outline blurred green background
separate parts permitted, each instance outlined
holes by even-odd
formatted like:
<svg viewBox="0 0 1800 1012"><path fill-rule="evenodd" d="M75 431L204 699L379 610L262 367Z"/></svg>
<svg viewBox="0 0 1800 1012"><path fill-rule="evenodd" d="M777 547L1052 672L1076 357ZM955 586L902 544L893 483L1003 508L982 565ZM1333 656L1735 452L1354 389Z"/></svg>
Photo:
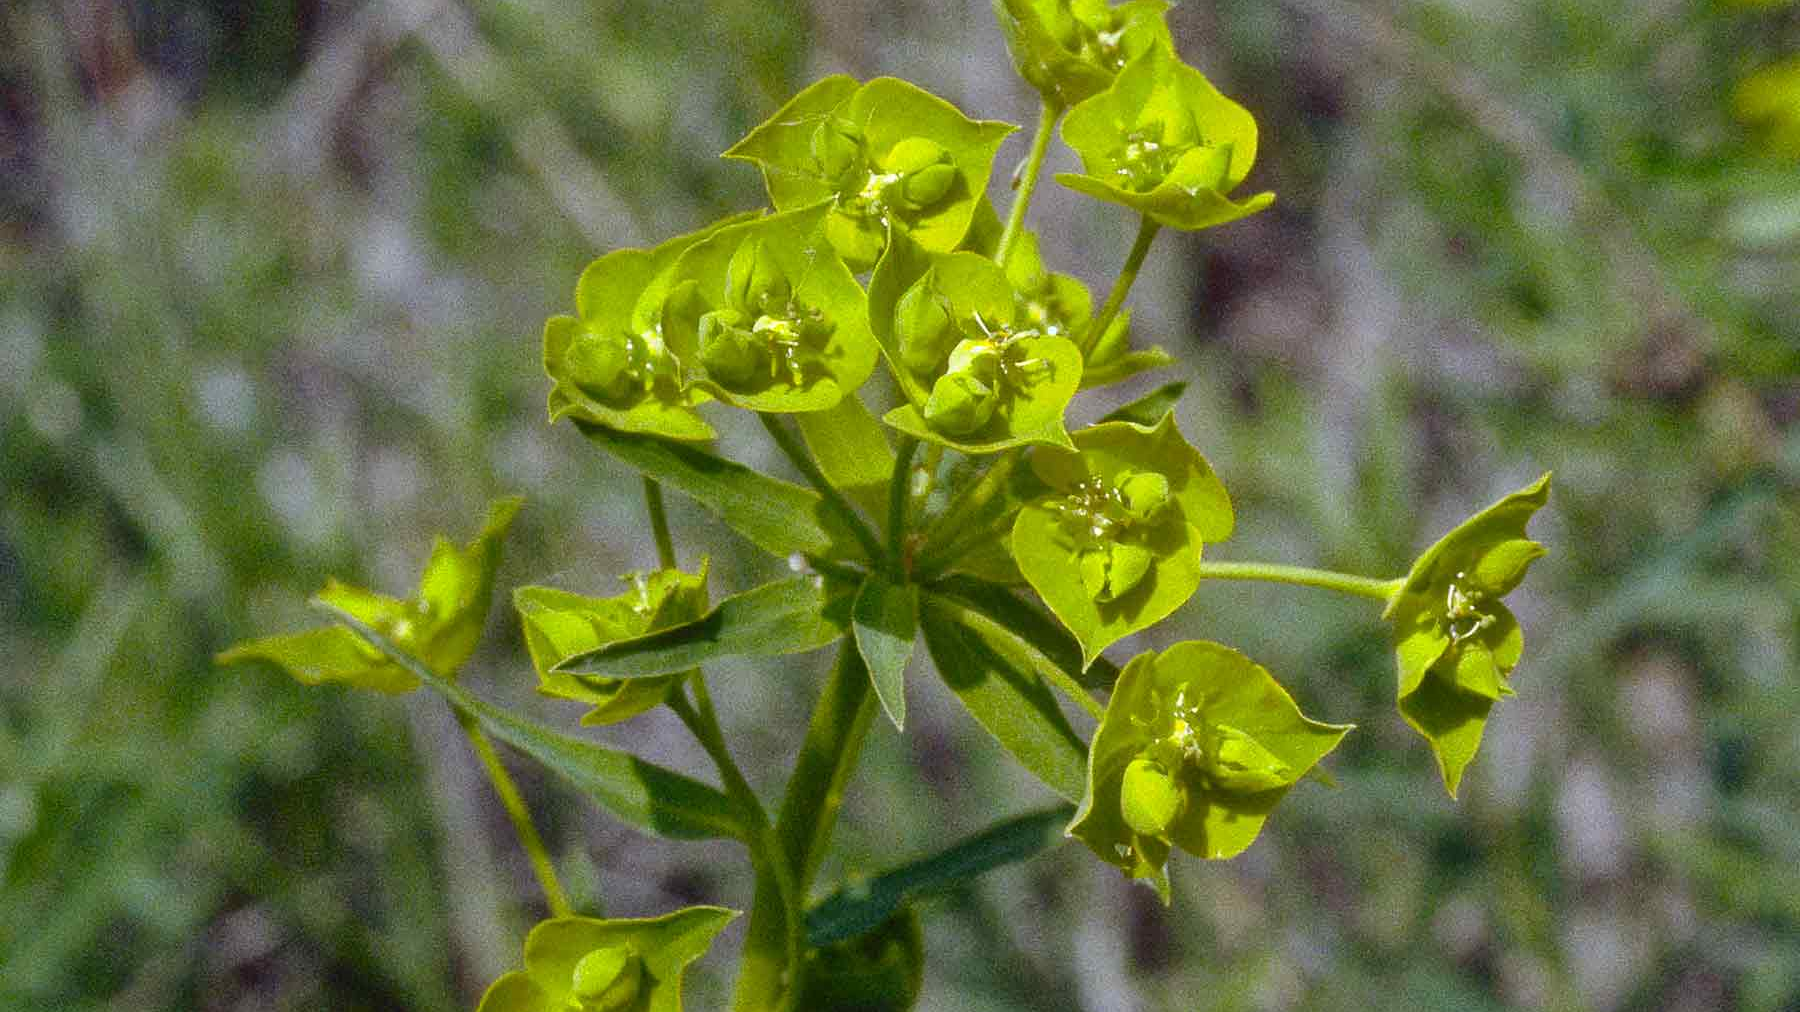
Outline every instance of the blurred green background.
<svg viewBox="0 0 1800 1012"><path fill-rule="evenodd" d="M827 72L905 75L979 116L1031 123L1034 100L1012 74L986 2L837 0L5 0L0 23L0 1009L468 1009L541 912L524 859L442 705L301 688L268 668L216 670L210 656L232 640L314 622L303 601L330 573L395 592L408 588L438 531L468 537L488 496L527 495L500 580L609 593L615 573L651 563L635 481L565 428L545 426L537 334L589 259L762 203L756 173L714 156L800 86ZM1515 596L1528 651L1458 804L1443 798L1429 754L1394 715L1387 636L1369 604L1298 589L1211 585L1141 646L1200 635L1236 644L1283 677L1310 715L1363 725L1331 764L1341 788L1298 790L1245 858L1216 866L1177 856L1172 909L1070 846L926 906L927 1009L1800 1009L1800 60L1800 5L1689 0L1192 0L1170 15L1183 54L1258 115L1264 150L1250 184L1281 194L1273 211L1197 237L1165 235L1134 295L1139 337L1175 349L1192 384L1180 421L1233 490L1240 533L1216 553L1392 575L1455 520L1551 468L1558 486L1533 530L1554 551ZM904 740L878 721L824 882L867 871L1049 799L923 676ZM655 843L625 830L525 763L514 764L584 910L644 916L693 901L746 904L749 882L732 847ZM712 679L740 756L773 796L823 671L824 657L765 669L720 667ZM1132 222L1047 184L1034 214L1051 264L1104 287L1129 244ZM539 699L503 597L468 680L485 695L571 726L578 710ZM678 499L672 505L684 562L711 555L719 594L775 571L726 529ZM606 734L673 766L704 768L677 726L652 714ZM737 932L691 975L690 1008L720 1007ZM779 470L758 433L731 428L726 449ZM1003 148L999 187L1027 141Z"/></svg>

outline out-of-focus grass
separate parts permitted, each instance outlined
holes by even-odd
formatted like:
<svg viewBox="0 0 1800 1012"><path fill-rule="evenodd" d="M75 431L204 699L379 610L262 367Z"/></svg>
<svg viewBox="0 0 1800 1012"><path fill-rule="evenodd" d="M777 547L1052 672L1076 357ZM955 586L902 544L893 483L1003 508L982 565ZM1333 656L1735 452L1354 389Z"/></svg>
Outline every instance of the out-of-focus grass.
<svg viewBox="0 0 1800 1012"><path fill-rule="evenodd" d="M645 563L635 481L543 421L536 332L589 258L758 203L758 180L713 155L816 72L908 75L983 115L1031 121L984 3L636 3L8 5L0 30L0 657L0 1006L74 1008L466 1008L539 912L523 860L432 700L373 700L209 663L226 642L311 621L302 601L329 574L403 588L438 531L461 533L496 491L530 497L501 578L602 592L615 573ZM1800 376L1800 172L1759 126L1730 119L1738 84L1800 43L1794 5L1527 3L1229 2L1176 9L1182 51L1258 114L1264 130L1258 181L1282 194L1272 212L1198 239L1165 239L1135 298L1146 337L1177 348L1194 383L1180 421L1233 489L1241 531L1217 553L1390 573L1462 515L1550 467L1559 482L1540 534L1554 549L1519 594L1529 653L1458 805L1440 797L1428 755L1391 714L1392 660L1370 607L1302 591L1208 586L1156 640L1202 635L1238 644L1289 682L1309 714L1361 723L1333 768L1342 790L1298 790L1252 853L1228 866L1178 860L1171 911L1069 847L929 907L927 1008L1791 1008L1800 997L1800 909L1794 904L1800 757ZM830 874L870 870L1042 797L923 677L906 737L875 731ZM522 768L549 835L587 908L646 915L692 900L747 901L728 854L640 840ZM719 670L715 690L758 785L775 792L817 672ZM1041 218L1052 263L1104 284L1128 240L1128 222L1044 187ZM534 700L503 600L473 674L484 692L559 720L574 714ZM767 571L712 520L674 502L684 559L711 553L723 587ZM695 759L667 722L646 718L616 735L677 764ZM704 963L692 1004L716 1005L728 959Z"/></svg>

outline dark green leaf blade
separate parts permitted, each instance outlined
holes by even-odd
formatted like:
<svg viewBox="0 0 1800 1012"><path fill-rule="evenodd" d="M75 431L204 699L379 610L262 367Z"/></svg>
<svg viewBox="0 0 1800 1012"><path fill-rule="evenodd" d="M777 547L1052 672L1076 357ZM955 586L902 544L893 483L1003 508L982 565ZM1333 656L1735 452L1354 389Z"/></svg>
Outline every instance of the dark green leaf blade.
<svg viewBox="0 0 1800 1012"><path fill-rule="evenodd" d="M623 752L562 735L482 700L452 682L443 679L376 630L340 612L336 617L353 633L441 695L457 710L477 718L494 736L561 775L602 806L630 824L651 833L675 839L744 838L732 803L721 790Z"/></svg>
<svg viewBox="0 0 1800 1012"><path fill-rule="evenodd" d="M815 554L834 559L867 561L858 541L844 521L824 508L821 497L807 489L766 475L690 446L648 436L628 434L578 421L577 426L588 439L638 471L688 495L762 549L783 559L795 553Z"/></svg>
<svg viewBox="0 0 1800 1012"><path fill-rule="evenodd" d="M905 670L914 650L918 618L918 587L910 583L894 584L879 574L872 574L864 583L854 603L853 628L857 646L868 667L872 683L883 708L897 729L904 729L906 706L904 690Z"/></svg>
<svg viewBox="0 0 1800 1012"><path fill-rule="evenodd" d="M940 675L969 711L1020 763L1065 799L1078 802L1085 789L1086 748L1070 726L1047 685L1035 669L1036 650L1005 627L948 597L927 596L922 603L921 618L927 647Z"/></svg>
<svg viewBox="0 0 1800 1012"><path fill-rule="evenodd" d="M737 656L768 657L820 649L842 637L849 625L854 585L831 577L802 575L776 581L726 599L701 618L630 639L617 641L563 660L554 670L616 678L641 678L681 672L721 658Z"/></svg>
<svg viewBox="0 0 1800 1012"><path fill-rule="evenodd" d="M1063 831L1073 813L1073 806L1064 805L1008 819L942 851L901 865L867 880L843 888L811 908L806 915L807 944L817 947L859 935L879 925L903 903L926 893L951 888L1004 865L1023 861L1060 844L1066 838Z"/></svg>

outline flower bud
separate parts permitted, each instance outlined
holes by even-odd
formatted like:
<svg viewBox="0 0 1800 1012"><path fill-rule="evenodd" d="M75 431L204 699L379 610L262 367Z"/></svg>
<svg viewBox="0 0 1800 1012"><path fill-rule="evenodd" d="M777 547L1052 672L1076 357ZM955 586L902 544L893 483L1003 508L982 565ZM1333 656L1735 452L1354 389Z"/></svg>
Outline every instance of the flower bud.
<svg viewBox="0 0 1800 1012"><path fill-rule="evenodd" d="M998 371L1000 352L991 341L984 339L962 339L955 347L948 358L947 371L953 373L965 373L990 383Z"/></svg>
<svg viewBox="0 0 1800 1012"><path fill-rule="evenodd" d="M591 951L581 958L574 968L570 992L572 1007L583 1012L625 1012L635 1006L643 985L644 969L642 958L628 946L610 946Z"/></svg>
<svg viewBox="0 0 1800 1012"><path fill-rule="evenodd" d="M1131 519L1138 522L1148 521L1167 504L1170 494L1170 486L1167 477L1158 472L1130 472L1122 477L1117 487L1119 498L1126 512Z"/></svg>
<svg viewBox="0 0 1800 1012"><path fill-rule="evenodd" d="M951 372L937 380L924 408L925 421L934 428L952 436L967 436L986 426L993 416L998 400L993 390L979 379L966 373Z"/></svg>
<svg viewBox="0 0 1800 1012"><path fill-rule="evenodd" d="M1150 759L1137 758L1126 767L1121 788L1120 815L1131 830L1141 836L1161 837L1178 816L1186 800L1183 789L1162 765Z"/></svg>
<svg viewBox="0 0 1800 1012"><path fill-rule="evenodd" d="M726 289L729 297L734 304L752 312L765 311L770 307L784 305L791 297L791 288L779 265L760 239L751 238L740 244L729 261L726 273Z"/></svg>
<svg viewBox="0 0 1800 1012"><path fill-rule="evenodd" d="M835 183L851 173L862 159L863 143L861 131L854 122L833 117L825 119L814 131L810 140L810 149L822 176L827 180Z"/></svg>
<svg viewBox="0 0 1800 1012"><path fill-rule="evenodd" d="M904 139L893 146L883 160L885 171L905 176L922 172L926 169L948 161L948 155L943 146L927 138L914 136Z"/></svg>
<svg viewBox="0 0 1800 1012"><path fill-rule="evenodd" d="M902 196L911 210L922 210L932 206L943 200L957 181L958 175L955 166L948 163L938 163L906 176L902 185Z"/></svg>
<svg viewBox="0 0 1800 1012"><path fill-rule="evenodd" d="M928 373L935 372L945 360L948 342L955 334L948 309L943 300L932 288L932 276L929 272L908 288L895 305L895 334L903 363L915 372Z"/></svg>
<svg viewBox="0 0 1800 1012"><path fill-rule="evenodd" d="M742 326L743 315L731 310L717 310L702 317L699 327L699 359L710 377L725 387L744 387L768 372L771 353L766 342Z"/></svg>
<svg viewBox="0 0 1800 1012"><path fill-rule="evenodd" d="M617 401L630 395L638 382L631 369L630 339L624 334L601 335L584 329L567 348L565 366L569 378L580 390L601 401Z"/></svg>
<svg viewBox="0 0 1800 1012"><path fill-rule="evenodd" d="M1294 778L1290 767L1247 733L1221 723L1215 728L1217 742L1208 772L1214 781L1226 789L1248 793L1273 789L1292 783Z"/></svg>

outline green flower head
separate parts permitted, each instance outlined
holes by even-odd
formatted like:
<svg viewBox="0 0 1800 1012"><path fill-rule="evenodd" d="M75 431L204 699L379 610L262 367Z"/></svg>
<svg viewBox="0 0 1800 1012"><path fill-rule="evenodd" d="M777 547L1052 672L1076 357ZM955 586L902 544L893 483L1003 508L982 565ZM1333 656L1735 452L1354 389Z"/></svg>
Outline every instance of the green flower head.
<svg viewBox="0 0 1800 1012"><path fill-rule="evenodd" d="M670 349L692 368L694 385L737 407L766 412L805 412L831 409L868 378L880 353L868 327L866 295L821 232L829 208L816 206L723 227L687 249L676 263L662 308L662 329Z"/></svg>
<svg viewBox="0 0 1800 1012"><path fill-rule="evenodd" d="M1395 626L1398 667L1398 707L1403 718L1432 744L1448 792L1455 797L1464 770L1476 753L1492 703L1513 693L1507 680L1522 656L1523 640L1519 624L1500 599L1520 583L1529 565L1547 550L1524 535L1527 522L1547 501L1551 476L1547 474L1531 485L1510 495L1465 521L1425 551L1413 565L1401 589L1390 599L1383 616Z"/></svg>
<svg viewBox="0 0 1800 1012"><path fill-rule="evenodd" d="M528 935L524 947L525 969L500 976L486 991L476 1012L680 1012L682 977L687 966L706 952L717 934L738 915L736 911L714 907L691 907L652 919L599 919L571 916L553 918L539 923Z"/></svg>
<svg viewBox="0 0 1800 1012"><path fill-rule="evenodd" d="M651 250L623 249L598 258L583 272L576 289L577 316L557 315L546 322L543 346L544 369L554 383L548 399L551 422L567 416L621 431L653 434L679 440L702 441L717 435L694 408L711 396L690 383L685 364L666 341L663 328L664 304L672 272L679 256L720 227L738 220L734 218L694 233L669 240Z"/></svg>
<svg viewBox="0 0 1800 1012"><path fill-rule="evenodd" d="M1165 864L1175 847L1207 859L1232 858L1253 843L1274 805L1343 738L1352 726L1324 724L1303 717L1293 700L1265 669L1228 647L1206 641L1190 641L1134 658L1121 673L1090 747L1086 792L1067 832L1131 878L1150 880L1166 904L1170 896Z"/></svg>
<svg viewBox="0 0 1800 1012"><path fill-rule="evenodd" d="M1032 469L1051 491L1021 508L1012 528L1011 549L1022 574L1056 616L1081 641L1085 663L1091 663L1106 646L1167 616L1191 596L1199 585L1202 544L1228 538L1234 522L1229 496L1203 456L1183 439L1169 413L1153 428L1122 421L1099 424L1074 434L1074 452L1045 449L1033 452Z"/></svg>
<svg viewBox="0 0 1800 1012"><path fill-rule="evenodd" d="M995 13L1006 37L1017 71L1053 105L1064 109L1105 89L1129 60L1151 48L1173 45L1164 16L1169 4L1160 0L1132 0L1115 6L1105 0L994 0Z"/></svg>
<svg viewBox="0 0 1800 1012"><path fill-rule="evenodd" d="M620 722L661 704L678 675L620 679L555 670L559 662L613 643L697 619L707 610L706 565L696 575L671 569L634 573L624 578L630 587L622 594L604 598L588 597L549 587L529 586L516 589L513 597L530 655L539 677L538 691L545 695L589 704L592 708L580 721L588 726Z"/></svg>
<svg viewBox="0 0 1800 1012"><path fill-rule="evenodd" d="M504 536L524 501L515 497L492 502L482 531L464 547L439 537L413 596L404 600L332 580L314 597L316 603L349 616L381 632L437 673L450 678L475 650L485 622ZM348 628L336 625L244 642L218 655L219 664L258 660L274 663L305 684L339 683L394 694L410 692L418 687L418 678L390 660Z"/></svg>
<svg viewBox="0 0 1800 1012"><path fill-rule="evenodd" d="M1000 143L1016 128L1004 123L970 120L953 106L907 82L883 77L862 84L839 74L809 86L725 153L725 157L754 162L761 167L772 202L782 212L826 202L831 210L823 225L830 242L854 271L870 269L880 257L891 229L906 230L923 248L950 252L962 241L984 193Z"/></svg>
<svg viewBox="0 0 1800 1012"><path fill-rule="evenodd" d="M1062 126L1063 139L1081 156L1084 174L1059 173L1058 182L1097 199L1126 206L1161 224L1184 230L1197 230L1234 221L1267 207L1275 197L1265 192L1237 203L1227 196L1247 176L1256 156L1257 126L1249 111L1221 94L1199 71L1179 61L1168 49L1158 46L1133 59L1107 89L1071 109Z"/></svg>
<svg viewBox="0 0 1800 1012"><path fill-rule="evenodd" d="M870 282L870 323L909 403L888 413L887 423L920 438L969 453L986 453L1028 443L1070 446L1062 415L1081 382L1081 355L1077 346L1060 327L1055 332L1030 321L1004 271L987 258L971 252L929 254L904 234L897 234Z"/></svg>

